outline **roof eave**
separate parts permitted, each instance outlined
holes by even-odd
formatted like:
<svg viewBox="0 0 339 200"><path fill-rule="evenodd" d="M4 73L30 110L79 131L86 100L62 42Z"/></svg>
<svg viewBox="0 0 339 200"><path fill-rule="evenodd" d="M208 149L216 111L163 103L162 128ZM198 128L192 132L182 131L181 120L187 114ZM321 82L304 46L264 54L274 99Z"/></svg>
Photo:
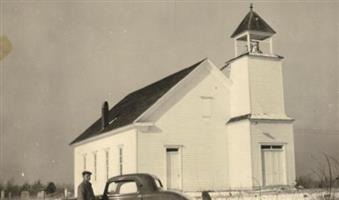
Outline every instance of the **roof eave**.
<svg viewBox="0 0 339 200"><path fill-rule="evenodd" d="M276 54L258 54L246 52L242 54L240 54L240 55L229 60L225 62L225 65L219 70L224 70L226 68L230 66L230 64L239 59L246 56L251 57L249 56L254 57L259 57L271 59L277 60L281 60L285 58L284 57Z"/></svg>
<svg viewBox="0 0 339 200"><path fill-rule="evenodd" d="M251 36L251 34L261 35L267 38L271 37L277 33L272 29L272 31L267 31L251 30L244 30L240 32L234 32L231 36L231 38L236 38L243 34L248 32Z"/></svg>
<svg viewBox="0 0 339 200"><path fill-rule="evenodd" d="M273 122L278 122L276 121L283 122L292 122L296 120L294 119L286 116L284 117L275 118L271 117L260 117L250 114L246 114L244 115L236 116L229 119L226 123L227 124L228 124L244 120L248 120L252 122L262 121Z"/></svg>
<svg viewBox="0 0 339 200"><path fill-rule="evenodd" d="M69 144L69 145L74 147L79 146L86 143L100 139L113 135L117 134L124 131L129 130L133 128L136 128L136 125L134 124L129 124L122 127L108 131L102 134L101 134L91 137L78 141L73 142Z"/></svg>

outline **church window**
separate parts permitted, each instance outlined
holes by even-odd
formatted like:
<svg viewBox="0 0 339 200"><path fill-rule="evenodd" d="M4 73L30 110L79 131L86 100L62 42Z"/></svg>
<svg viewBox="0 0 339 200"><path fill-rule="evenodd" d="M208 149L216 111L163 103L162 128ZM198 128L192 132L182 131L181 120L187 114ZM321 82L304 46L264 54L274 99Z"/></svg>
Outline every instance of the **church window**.
<svg viewBox="0 0 339 200"><path fill-rule="evenodd" d="M212 103L213 97L209 96L201 96L202 106L201 105L202 114L202 118L211 118L212 114Z"/></svg>
<svg viewBox="0 0 339 200"><path fill-rule="evenodd" d="M119 148L119 174L122 175L123 173L123 148L121 145Z"/></svg>
<svg viewBox="0 0 339 200"><path fill-rule="evenodd" d="M109 177L109 150L105 150L105 158L106 172L106 179L110 178Z"/></svg>
<svg viewBox="0 0 339 200"><path fill-rule="evenodd" d="M94 180L97 180L97 154L95 151L93 154L93 158L94 170L94 175L93 173L94 176Z"/></svg>
<svg viewBox="0 0 339 200"><path fill-rule="evenodd" d="M83 154L83 171L87 170L86 169L86 154Z"/></svg>

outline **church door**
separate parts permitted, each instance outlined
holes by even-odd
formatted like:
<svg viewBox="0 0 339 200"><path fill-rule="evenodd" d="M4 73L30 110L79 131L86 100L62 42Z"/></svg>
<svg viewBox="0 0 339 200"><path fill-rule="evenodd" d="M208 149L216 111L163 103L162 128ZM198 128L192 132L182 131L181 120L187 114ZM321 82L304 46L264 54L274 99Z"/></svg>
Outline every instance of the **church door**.
<svg viewBox="0 0 339 200"><path fill-rule="evenodd" d="M182 173L181 156L180 154L181 152L179 148L168 148L166 149L167 169L167 188L170 189L181 190L182 182L182 176L181 171Z"/></svg>
<svg viewBox="0 0 339 200"><path fill-rule="evenodd" d="M286 177L285 160L283 146L281 145L263 145L261 146L262 156L262 164L263 182L264 187L265 186L280 185L285 185L286 183Z"/></svg>

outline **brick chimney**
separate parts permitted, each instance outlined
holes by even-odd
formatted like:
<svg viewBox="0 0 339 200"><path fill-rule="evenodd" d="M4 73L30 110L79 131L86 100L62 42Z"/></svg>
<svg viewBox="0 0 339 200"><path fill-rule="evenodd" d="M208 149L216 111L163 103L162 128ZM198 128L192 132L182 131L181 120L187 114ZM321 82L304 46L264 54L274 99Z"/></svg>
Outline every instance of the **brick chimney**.
<svg viewBox="0 0 339 200"><path fill-rule="evenodd" d="M106 128L109 123L108 115L109 111L109 106L107 101L105 101L102 106L102 115L101 120L102 124L101 122L101 127L102 129Z"/></svg>

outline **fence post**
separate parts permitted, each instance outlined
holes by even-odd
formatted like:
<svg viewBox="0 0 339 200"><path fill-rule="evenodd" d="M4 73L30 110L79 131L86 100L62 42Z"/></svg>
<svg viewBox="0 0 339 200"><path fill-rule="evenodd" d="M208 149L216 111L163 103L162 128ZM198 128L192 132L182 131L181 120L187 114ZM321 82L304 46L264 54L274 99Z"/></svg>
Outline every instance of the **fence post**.
<svg viewBox="0 0 339 200"><path fill-rule="evenodd" d="M4 199L5 197L5 192L6 191L2 190L1 191L0 199Z"/></svg>

